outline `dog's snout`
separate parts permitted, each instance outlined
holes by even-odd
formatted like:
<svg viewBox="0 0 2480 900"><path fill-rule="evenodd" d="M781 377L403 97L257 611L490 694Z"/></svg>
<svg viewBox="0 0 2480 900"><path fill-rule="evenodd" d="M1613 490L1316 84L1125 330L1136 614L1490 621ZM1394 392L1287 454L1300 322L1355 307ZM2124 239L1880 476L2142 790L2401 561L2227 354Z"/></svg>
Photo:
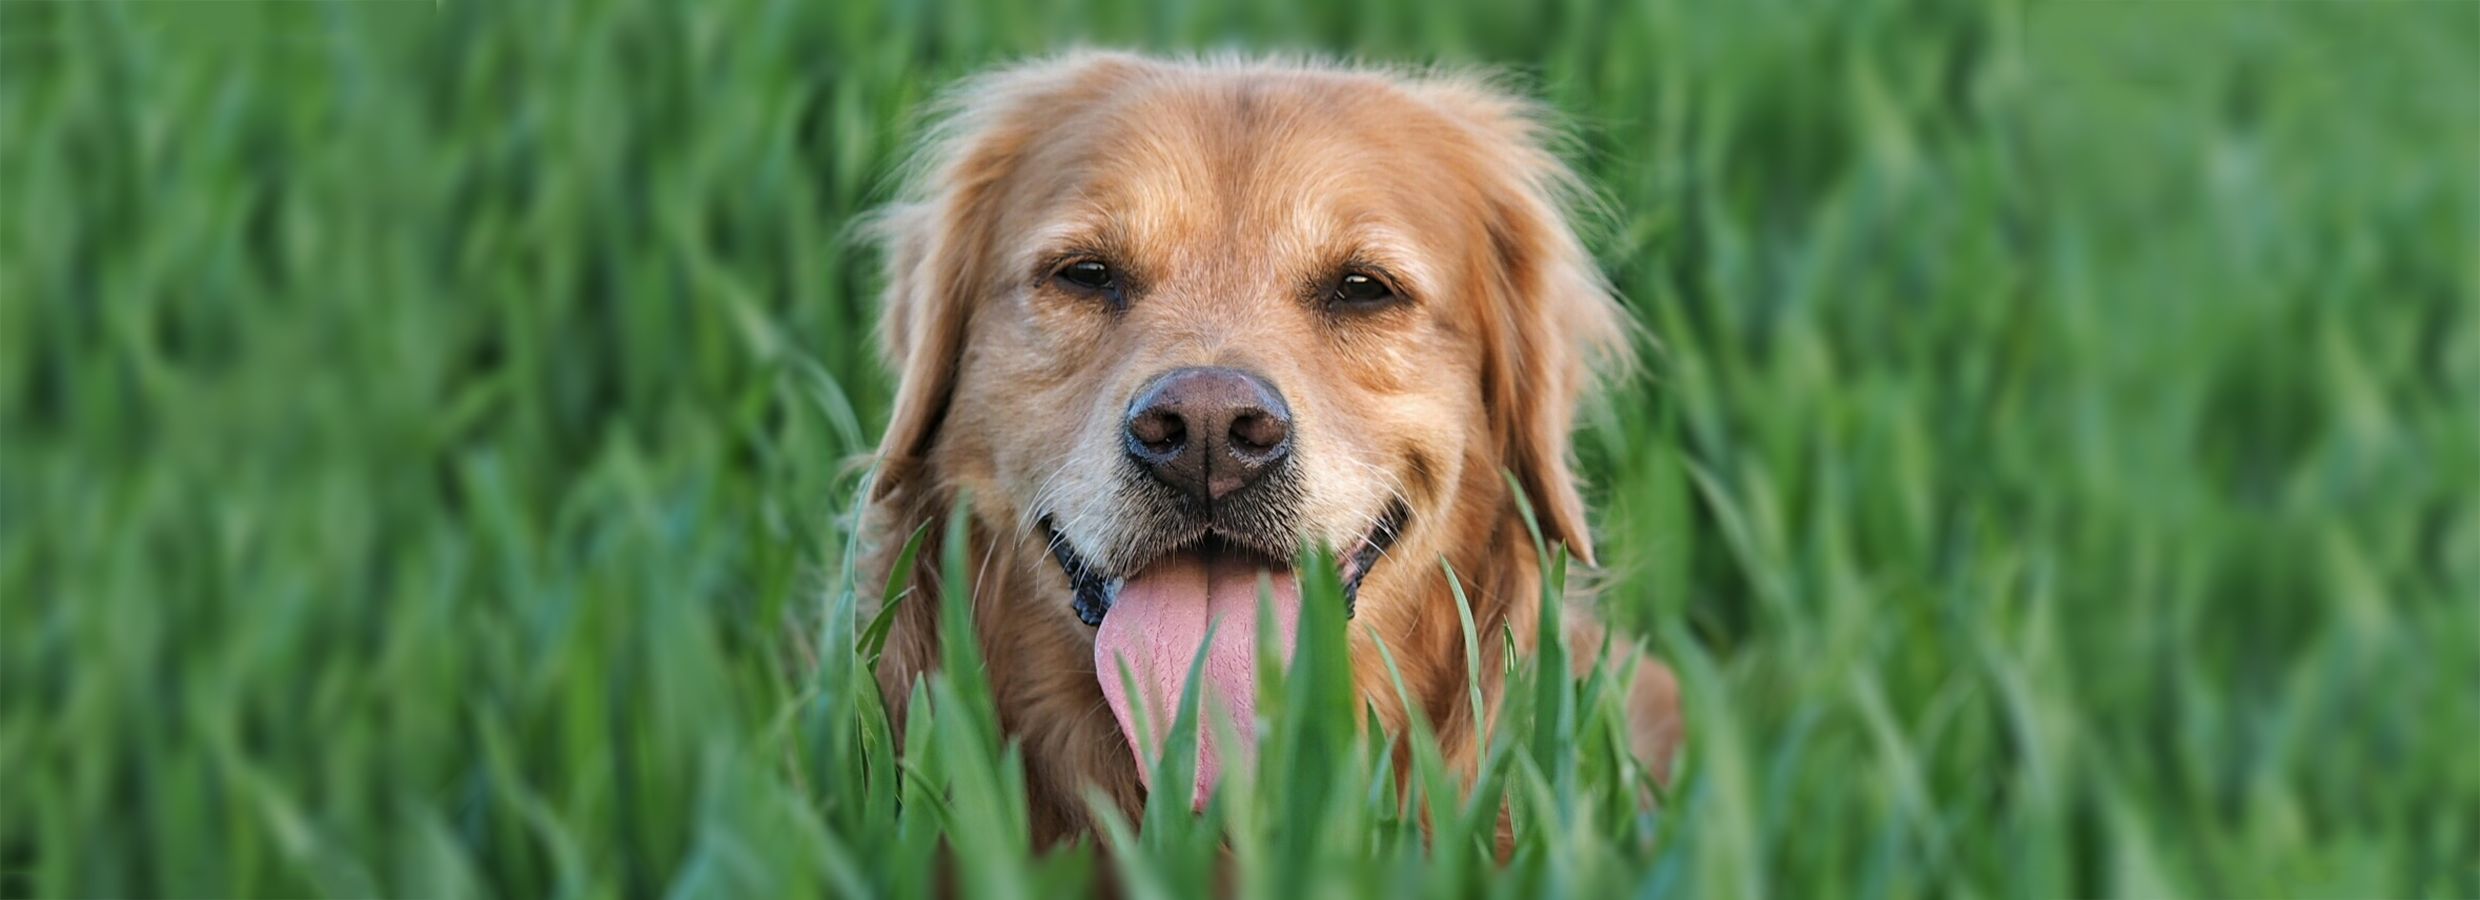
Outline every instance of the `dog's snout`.
<svg viewBox="0 0 2480 900"><path fill-rule="evenodd" d="M1212 502L1250 483L1282 461L1290 451L1291 412L1279 392L1260 376L1232 368L1182 368L1163 374L1138 392L1128 410L1125 428L1126 452L1156 479L1200 501Z"/></svg>

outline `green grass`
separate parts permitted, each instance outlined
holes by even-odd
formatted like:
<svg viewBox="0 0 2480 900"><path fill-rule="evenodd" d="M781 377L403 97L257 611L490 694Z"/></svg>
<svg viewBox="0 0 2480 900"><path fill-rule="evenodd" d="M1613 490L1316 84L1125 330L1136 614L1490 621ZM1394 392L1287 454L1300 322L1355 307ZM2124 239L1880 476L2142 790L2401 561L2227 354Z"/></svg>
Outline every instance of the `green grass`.
<svg viewBox="0 0 2480 900"><path fill-rule="evenodd" d="M1004 3L4 3L0 13L0 895L780 895L922 891L947 844L964 888L1045 897L1116 867L1128 887L1184 896L1212 877L1227 840L1231 875L1253 896L1664 894L1688 896L2480 895L2480 33L2480 6L2454 3L1631 4L1259 3L1237 10L1125 0L1039 15ZM1580 126L1577 162L1614 210L1592 243L1651 335L1649 374L1595 407L1578 439L1603 535L1609 615L1646 635L1683 676L1692 743L1667 807L1637 816L1609 755L1597 683L1544 685L1510 712L1544 723L1503 747L1484 790L1515 805L1524 845L1503 869L1454 836L1434 842L1374 792L1330 674L1286 686L1268 748L1284 777L1254 779L1203 822L1158 807L1115 837L1127 852L1028 854L1013 765L973 677L929 681L906 746L892 747L854 650L880 586L852 583L844 525L889 389L866 349L875 268L847 226L888 192L913 109L950 77L1077 39L1158 49L1293 48L1510 66ZM1483 804L1425 792L1450 836ZM1336 634L1312 629L1304 669L1330 673Z"/></svg>

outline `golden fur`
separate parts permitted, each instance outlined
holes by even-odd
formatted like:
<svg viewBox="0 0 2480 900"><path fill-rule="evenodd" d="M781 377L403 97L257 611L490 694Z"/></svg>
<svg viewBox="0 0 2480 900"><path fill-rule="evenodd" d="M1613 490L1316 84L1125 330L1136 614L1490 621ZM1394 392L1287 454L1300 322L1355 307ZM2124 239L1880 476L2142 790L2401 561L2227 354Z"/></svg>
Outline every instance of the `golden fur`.
<svg viewBox="0 0 2480 900"><path fill-rule="evenodd" d="M882 579L904 537L970 492L974 612L1005 730L1023 742L1036 836L1044 842L1088 830L1087 785L1134 810L1143 797L1132 756L1098 691L1091 630L1069 612L1067 581L1046 551L1034 517L1054 516L1063 537L1101 553L1132 538L1106 484L1120 449L1115 430L1131 392L1154 373L1185 365L1240 365L1266 376L1290 398L1304 493L1300 535L1343 547L1398 498L1413 511L1403 535L1363 585L1351 631L1357 686L1391 730L1408 721L1369 633L1382 635L1452 761L1469 772L1483 736L1466 714L1462 638L1441 557L1465 580L1491 660L1506 622L1523 653L1532 644L1540 572L1502 471L1511 471L1537 508L1543 532L1589 564L1593 546L1568 456L1573 414L1596 371L1626 365L1626 319L1564 217L1572 176L1547 149L1538 110L1476 78L1256 61L1172 62L1119 54L1086 54L999 71L961 85L927 141L909 196L875 220L889 262L881 347L900 380L867 525L877 549L865 572ZM888 643L880 681L898 711L912 679L938 662L938 605L960 594L938 583L935 546L923 553ZM1344 263L1381 265L1400 280L1407 304L1345 321L1321 313L1300 288ZM1639 756L1662 771L1678 738L1676 691L1667 668L1645 659L1629 700ZM1127 309L1116 314L1060 292L1043 267L1076 248L1109 252L1133 285ZM1564 614L1581 655L1590 656L1603 634L1581 602Z"/></svg>

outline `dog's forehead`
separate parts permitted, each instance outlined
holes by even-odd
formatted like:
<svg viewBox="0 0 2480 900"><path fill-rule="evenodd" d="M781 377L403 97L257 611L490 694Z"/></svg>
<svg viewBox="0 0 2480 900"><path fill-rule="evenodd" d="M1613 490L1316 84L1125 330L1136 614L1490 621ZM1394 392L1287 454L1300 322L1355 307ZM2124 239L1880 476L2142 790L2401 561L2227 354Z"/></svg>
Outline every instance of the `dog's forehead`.
<svg viewBox="0 0 2480 900"><path fill-rule="evenodd" d="M1340 73L1203 72L1143 82L1082 100L1061 114L1043 156L1029 167L1034 194L1020 210L1027 214L1024 253L1042 256L1073 245L1098 246L1156 258L1187 253L1219 254L1242 247L1288 259L1331 257L1340 248L1406 269L1420 268L1423 245L1444 237L1440 223L1459 221L1468 190L1437 148L1462 137L1441 115L1381 78Z"/></svg>

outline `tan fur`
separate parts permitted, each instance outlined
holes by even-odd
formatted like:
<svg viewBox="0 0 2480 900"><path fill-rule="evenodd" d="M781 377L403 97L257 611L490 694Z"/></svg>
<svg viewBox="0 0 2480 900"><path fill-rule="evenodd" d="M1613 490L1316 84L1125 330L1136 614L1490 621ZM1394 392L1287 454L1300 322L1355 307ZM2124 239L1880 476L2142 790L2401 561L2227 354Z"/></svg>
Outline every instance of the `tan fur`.
<svg viewBox="0 0 2480 900"><path fill-rule="evenodd" d="M1034 520L1049 513L1073 547L1106 554L1128 524L1108 506L1121 415L1132 392L1153 374L1185 365L1239 365L1263 375L1287 395L1308 499L1301 512L1309 536L1340 546L1366 533L1392 497L1412 508L1409 530L1363 584L1352 632L1356 682L1390 730L1408 723L1374 644L1382 636L1454 763L1470 771L1483 736L1462 712L1466 676L1459 623L1440 558L1464 579L1492 660L1505 622L1524 653L1532 645L1540 572L1502 471L1512 471L1537 507L1544 534L1590 562L1594 549L1567 456L1573 414L1596 371L1626 364L1625 319L1563 216L1571 176L1546 148L1537 110L1477 79L1251 61L1178 62L1096 53L987 74L958 88L927 143L911 195L876 220L889 262L882 350L901 379L870 513L871 577L883 579L904 536L970 493L974 614L1006 731L1024 743L1037 839L1047 841L1088 830L1088 785L1133 810L1142 798L1134 763L1094 678L1092 631L1070 613L1068 584L1047 554ZM912 575L916 595L900 608L880 676L895 709L937 658L937 606L963 593L938 583L933 547ZM1401 278L1409 305L1349 322L1322 314L1303 288L1347 261L1381 263ZM1678 739L1676 689L1667 668L1645 659L1629 701L1640 757L1663 770ZM1043 265L1066 249L1106 250L1137 288L1119 315L1057 289ZM1603 635L1580 601L1565 613L1583 665Z"/></svg>

